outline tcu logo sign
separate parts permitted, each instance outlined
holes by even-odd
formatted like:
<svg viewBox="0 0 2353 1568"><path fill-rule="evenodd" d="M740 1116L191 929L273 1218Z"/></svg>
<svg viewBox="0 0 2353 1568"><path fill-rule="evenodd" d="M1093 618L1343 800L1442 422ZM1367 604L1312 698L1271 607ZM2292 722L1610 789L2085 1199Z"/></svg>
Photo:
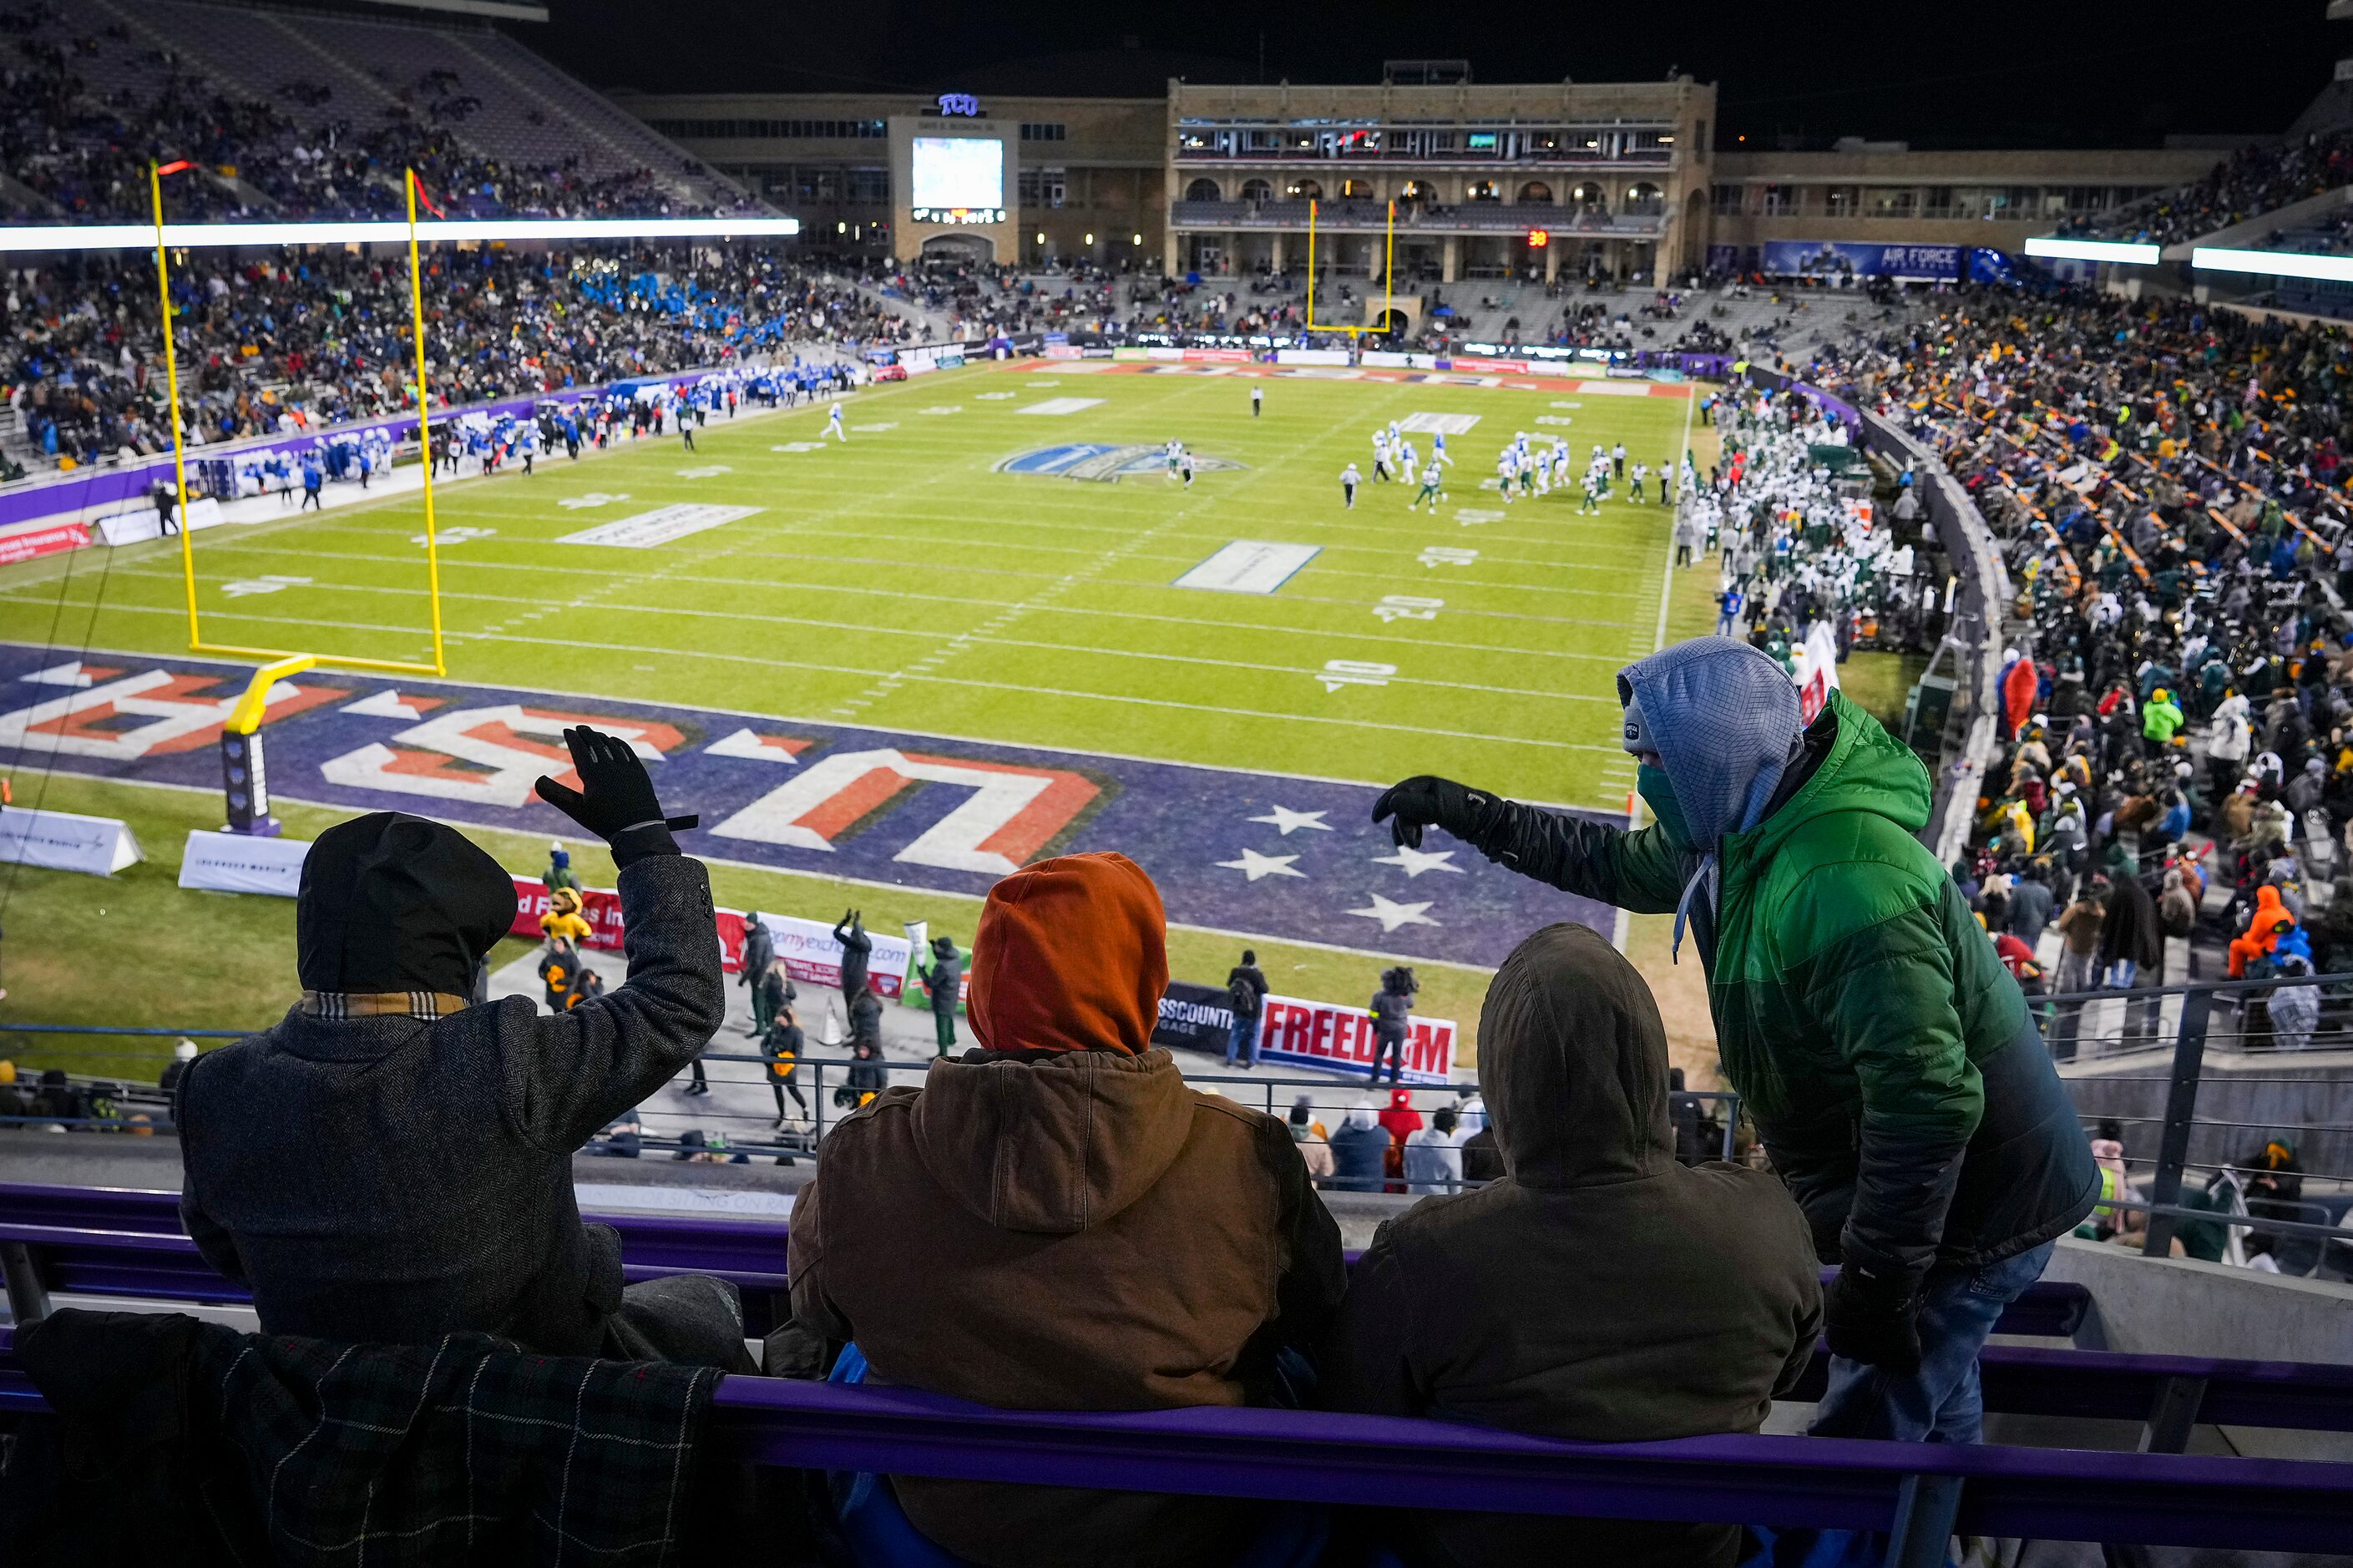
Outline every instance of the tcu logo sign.
<svg viewBox="0 0 2353 1568"><path fill-rule="evenodd" d="M62 666L36 679L84 687L69 694L0 715L0 748L127 763L202 750L213 746L241 692L242 682L216 676L151 669L101 681L96 677L120 673ZM345 695L342 687L300 686L280 680L265 698L264 723L273 722Z"/></svg>
<svg viewBox="0 0 2353 1568"><path fill-rule="evenodd" d="M960 786L975 792L892 857L900 862L994 876L1012 873L1060 834L1099 793L1097 784L1077 773L958 760L886 748L832 754L714 826L715 835L830 853L836 842L922 784Z"/></svg>
<svg viewBox="0 0 2353 1568"><path fill-rule="evenodd" d="M567 726L588 723L629 741L638 755L650 763L684 743L681 732L670 724L601 715L578 714L522 705L457 710L406 729L394 737L400 748L375 742L323 762L321 773L332 783L353 788L389 791L512 808L534 800L533 784L543 773L573 787L579 787L560 736Z"/></svg>
<svg viewBox="0 0 2353 1568"><path fill-rule="evenodd" d="M973 95L959 93L943 93L936 99L939 113L944 116L977 117L981 111L977 98Z"/></svg>

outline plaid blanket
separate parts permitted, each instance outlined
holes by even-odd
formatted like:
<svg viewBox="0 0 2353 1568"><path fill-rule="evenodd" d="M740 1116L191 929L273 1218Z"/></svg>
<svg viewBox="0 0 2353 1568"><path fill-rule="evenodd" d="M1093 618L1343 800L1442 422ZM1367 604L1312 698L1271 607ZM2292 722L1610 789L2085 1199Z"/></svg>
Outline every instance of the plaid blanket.
<svg viewBox="0 0 2353 1568"><path fill-rule="evenodd" d="M654 1568L677 1560L696 1439L720 1373L707 1368L536 1355L490 1335L454 1334L435 1347L351 1346L282 1337L241 1335L208 1325L194 1344L188 1387L191 1402L210 1401L235 1486L216 1473L203 1491L226 1535L237 1542L261 1542L270 1563L383 1568L471 1561Z"/></svg>

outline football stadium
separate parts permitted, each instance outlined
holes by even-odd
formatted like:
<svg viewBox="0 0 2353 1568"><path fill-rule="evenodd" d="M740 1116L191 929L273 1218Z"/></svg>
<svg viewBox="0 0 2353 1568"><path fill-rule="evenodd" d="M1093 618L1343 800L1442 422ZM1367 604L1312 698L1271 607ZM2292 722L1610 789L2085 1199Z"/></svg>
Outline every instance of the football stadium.
<svg viewBox="0 0 2353 1568"><path fill-rule="evenodd" d="M752 1554L793 1565L1471 1568L1549 1562L1757 1568L2232 1568L2353 1558L2353 3L2302 0L2238 26L2161 5L2147 26L2203 56L2197 102L2167 100L2141 42L1963 37L1929 61L1861 6L1799 35L1707 5L1659 37L1625 17L1520 18L1507 39L1415 11L791 15L716 0L670 24L601 0L0 0L0 1557L29 1563L666 1563Z"/></svg>

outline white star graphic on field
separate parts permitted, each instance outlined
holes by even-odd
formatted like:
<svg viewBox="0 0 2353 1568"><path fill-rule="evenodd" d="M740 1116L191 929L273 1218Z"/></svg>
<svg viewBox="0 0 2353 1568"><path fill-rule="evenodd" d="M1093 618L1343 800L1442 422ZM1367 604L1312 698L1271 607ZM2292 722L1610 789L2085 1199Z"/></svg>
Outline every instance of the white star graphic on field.
<svg viewBox="0 0 2353 1568"><path fill-rule="evenodd" d="M1239 859L1215 863L1220 868L1242 870L1249 882L1254 883L1264 876L1274 875L1303 878L1304 874L1293 869L1293 863L1299 857L1295 855L1275 856L1263 855L1244 847Z"/></svg>
<svg viewBox="0 0 2353 1568"><path fill-rule="evenodd" d="M1347 914L1379 921L1385 934L1393 931L1400 926L1413 924L1437 926L1440 923L1427 917L1425 913L1434 900L1415 902L1395 902L1376 892L1369 895L1369 907L1346 910Z"/></svg>
<svg viewBox="0 0 2353 1568"><path fill-rule="evenodd" d="M1250 817L1250 821L1276 826L1282 836L1286 837L1296 828L1309 828L1321 831L1335 831L1321 819L1327 814L1327 810L1295 811L1278 805L1271 807L1271 815Z"/></svg>
<svg viewBox="0 0 2353 1568"><path fill-rule="evenodd" d="M1399 866L1404 869L1409 879L1417 878L1425 871L1440 870L1464 875L1464 869L1451 863L1454 850L1426 851L1408 847L1399 847L1393 856L1376 858L1376 863Z"/></svg>

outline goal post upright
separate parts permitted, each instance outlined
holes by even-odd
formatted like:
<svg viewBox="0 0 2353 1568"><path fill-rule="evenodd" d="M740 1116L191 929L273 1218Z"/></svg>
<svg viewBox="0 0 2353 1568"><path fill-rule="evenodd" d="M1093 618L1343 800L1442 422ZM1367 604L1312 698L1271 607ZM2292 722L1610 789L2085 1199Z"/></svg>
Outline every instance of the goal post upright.
<svg viewBox="0 0 2353 1568"><path fill-rule="evenodd" d="M185 469L185 447L176 377L175 326L168 279L168 261L164 223L160 163L151 159L151 193L155 230L160 309L167 376L167 392L174 458L174 503L179 528L184 584L191 649L200 647L202 639L195 578Z"/></svg>
<svg viewBox="0 0 2353 1568"><path fill-rule="evenodd" d="M421 272L417 226L418 179L413 168L405 169L404 188L406 193L420 455L423 469L423 506L428 584L428 602L433 651L432 670L436 675L447 674L438 567L428 400L421 290Z"/></svg>
<svg viewBox="0 0 2353 1568"><path fill-rule="evenodd" d="M1308 218L1308 268L1304 330L1361 336L1380 331L1378 322L1353 325L1319 322L1314 317L1319 201L1310 197ZM1384 288L1382 316L1385 320L1393 309L1396 203L1393 199L1387 204L1386 241L1383 280Z"/></svg>

